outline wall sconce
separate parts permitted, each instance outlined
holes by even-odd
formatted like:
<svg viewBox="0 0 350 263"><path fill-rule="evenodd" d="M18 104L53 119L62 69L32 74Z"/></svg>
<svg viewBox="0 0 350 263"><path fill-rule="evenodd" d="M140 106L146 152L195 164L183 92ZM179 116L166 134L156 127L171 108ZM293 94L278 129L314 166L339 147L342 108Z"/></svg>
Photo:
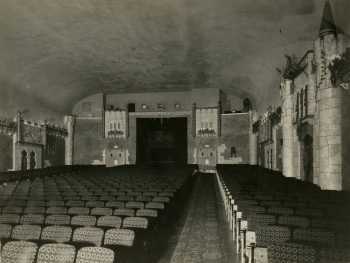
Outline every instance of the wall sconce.
<svg viewBox="0 0 350 263"><path fill-rule="evenodd" d="M174 107L175 105L175 109L179 110L181 107L181 105L179 103L175 103Z"/></svg>
<svg viewBox="0 0 350 263"><path fill-rule="evenodd" d="M142 104L141 106L142 110L147 110L148 108L148 106L146 104Z"/></svg>

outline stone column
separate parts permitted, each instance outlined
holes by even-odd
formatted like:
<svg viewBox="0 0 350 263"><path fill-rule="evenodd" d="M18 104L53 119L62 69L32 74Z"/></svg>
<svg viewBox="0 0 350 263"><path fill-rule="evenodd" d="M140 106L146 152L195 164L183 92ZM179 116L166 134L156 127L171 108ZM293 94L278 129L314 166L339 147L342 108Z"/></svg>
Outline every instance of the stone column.
<svg viewBox="0 0 350 263"><path fill-rule="evenodd" d="M258 164L257 160L258 152L258 138L257 133L254 133L253 129L253 125L256 120L257 122L257 115L255 111L249 111L249 121L250 119L249 128L249 163L252 165L256 165Z"/></svg>
<svg viewBox="0 0 350 263"><path fill-rule="evenodd" d="M341 118L341 88L334 88L330 83L327 85L321 85L319 92L319 104L318 102L319 110L319 156L320 160L319 165L319 184L322 189L335 190L342 190L342 161Z"/></svg>
<svg viewBox="0 0 350 263"><path fill-rule="evenodd" d="M282 117L281 124L282 122L283 142L283 151L282 149L283 157L283 167L282 171L284 176L289 177L295 177L294 171L293 154L293 103L292 84L292 80L285 79L283 84L281 88L282 88Z"/></svg>
<svg viewBox="0 0 350 263"><path fill-rule="evenodd" d="M73 159L74 139L74 135L75 121L75 117L72 115L68 115L64 117L64 121L68 134L65 139L65 165L72 165L73 163Z"/></svg>

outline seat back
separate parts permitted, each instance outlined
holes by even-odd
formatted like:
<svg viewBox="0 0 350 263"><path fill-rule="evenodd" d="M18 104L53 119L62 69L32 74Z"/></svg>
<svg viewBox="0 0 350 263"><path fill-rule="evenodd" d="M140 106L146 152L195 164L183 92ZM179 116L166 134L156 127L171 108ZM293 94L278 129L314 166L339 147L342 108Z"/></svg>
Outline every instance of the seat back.
<svg viewBox="0 0 350 263"><path fill-rule="evenodd" d="M5 238L10 238L12 229L12 226L8 224L0 224L0 239Z"/></svg>
<svg viewBox="0 0 350 263"><path fill-rule="evenodd" d="M76 226L92 226L96 225L96 218L95 216L83 215L79 215L77 216L73 216L71 220L71 225Z"/></svg>
<svg viewBox="0 0 350 263"><path fill-rule="evenodd" d="M101 246L104 232L103 231L102 229L95 227L82 227L75 229L75 230L73 234L73 241L82 242L87 242L92 243L97 246Z"/></svg>
<svg viewBox="0 0 350 263"><path fill-rule="evenodd" d="M6 206L8 207L3 207L2 212L4 214L21 214L23 212L23 208L19 206Z"/></svg>
<svg viewBox="0 0 350 263"><path fill-rule="evenodd" d="M70 200L66 201L65 205L69 207L83 207L85 204L85 202L80 200Z"/></svg>
<svg viewBox="0 0 350 263"><path fill-rule="evenodd" d="M20 216L17 214L4 214L0 215L0 223L17 224L18 224L20 220Z"/></svg>
<svg viewBox="0 0 350 263"><path fill-rule="evenodd" d="M50 240L55 241L60 243L67 242L71 240L72 232L72 228L68 226L46 226L42 231L41 239L44 240Z"/></svg>
<svg viewBox="0 0 350 263"><path fill-rule="evenodd" d="M106 201L105 207L116 208L123 208L125 207L125 203L122 201L108 201L107 203Z"/></svg>
<svg viewBox="0 0 350 263"><path fill-rule="evenodd" d="M104 245L117 245L126 246L130 247L133 246L134 241L135 237L135 233L133 230L127 229L110 229L106 231L104 241Z"/></svg>
<svg viewBox="0 0 350 263"><path fill-rule="evenodd" d="M144 208L144 203L142 202L132 201L130 201L126 203L125 207L128 208L135 209L139 209Z"/></svg>
<svg viewBox="0 0 350 263"><path fill-rule="evenodd" d="M87 201L85 205L85 206L90 208L95 207L104 207L104 202L102 201Z"/></svg>
<svg viewBox="0 0 350 263"><path fill-rule="evenodd" d="M35 225L17 225L13 228L11 238L21 240L38 240L40 239L41 231L41 226Z"/></svg>
<svg viewBox="0 0 350 263"><path fill-rule="evenodd" d="M168 203L170 202L170 198L166 196L156 196L158 197L154 197L152 200L152 202L157 202Z"/></svg>
<svg viewBox="0 0 350 263"><path fill-rule="evenodd" d="M44 222L44 215L40 214L26 214L22 216L20 221L22 225L23 224L33 224L42 225Z"/></svg>
<svg viewBox="0 0 350 263"><path fill-rule="evenodd" d="M73 215L89 215L90 211L90 209L86 207L72 207L68 209L68 214Z"/></svg>
<svg viewBox="0 0 350 263"><path fill-rule="evenodd" d="M114 251L110 249L99 247L84 247L79 250L77 254L76 263L97 263L95 262L102 263L113 263L115 255L114 256Z"/></svg>
<svg viewBox="0 0 350 263"><path fill-rule="evenodd" d="M287 215L289 216L280 216L278 220L278 224L292 226L296 227L307 228L310 224L309 219L305 217L299 216L293 216Z"/></svg>
<svg viewBox="0 0 350 263"><path fill-rule="evenodd" d="M50 206L53 207L63 207L64 205L64 201L60 200L49 200L51 201L47 201L47 206L50 207Z"/></svg>
<svg viewBox="0 0 350 263"><path fill-rule="evenodd" d="M1 254L1 258L2 262L9 263L34 263L35 258L38 247L35 243L26 241L11 241L6 243L2 249Z"/></svg>
<svg viewBox="0 0 350 263"><path fill-rule="evenodd" d="M67 214L67 208L65 207L48 207L46 210L46 214Z"/></svg>
<svg viewBox="0 0 350 263"><path fill-rule="evenodd" d="M268 244L277 242L278 243L285 242L291 239L291 232L289 228L288 227L280 226L268 225L270 226L259 226L256 231L256 239L258 246L262 245L263 246Z"/></svg>
<svg viewBox="0 0 350 263"><path fill-rule="evenodd" d="M148 227L148 220L147 218L139 217L125 217L123 221L123 228L132 228L143 229L147 229Z"/></svg>
<svg viewBox="0 0 350 263"><path fill-rule="evenodd" d="M315 242L320 244L329 245L334 245L335 243L335 233L331 231L323 229L317 229L313 228L303 229L298 228L293 231L293 238L294 240L311 242Z"/></svg>
<svg viewBox="0 0 350 263"><path fill-rule="evenodd" d="M123 208L125 209L116 209L113 211L113 215L120 216L135 216L135 211L133 209L129 209Z"/></svg>
<svg viewBox="0 0 350 263"><path fill-rule="evenodd" d="M164 203L160 202L148 202L145 206L145 208L150 209L164 210L165 208L165 207Z"/></svg>
<svg viewBox="0 0 350 263"><path fill-rule="evenodd" d="M138 209L136 212L136 216L139 217L147 217L156 218L158 215L158 211L153 209Z"/></svg>
<svg viewBox="0 0 350 263"><path fill-rule="evenodd" d="M92 208L91 211L91 215L112 215L112 208L106 208L98 207L94 207L96 208Z"/></svg>
<svg viewBox="0 0 350 263"><path fill-rule="evenodd" d="M25 214L45 214L45 207L37 206L33 206L31 207L26 207L24 211Z"/></svg>
<svg viewBox="0 0 350 263"><path fill-rule="evenodd" d="M38 252L37 261L35 262L40 263L74 263L74 262L76 251L74 246L66 244L46 244L42 246L41 246Z"/></svg>
<svg viewBox="0 0 350 263"><path fill-rule="evenodd" d="M120 228L122 223L122 219L120 217L116 216L102 216L98 219L97 224L97 226L103 227L107 227Z"/></svg>
<svg viewBox="0 0 350 263"><path fill-rule="evenodd" d="M71 220L69 215L63 214L52 214L47 216L45 222L46 225L69 225Z"/></svg>
<svg viewBox="0 0 350 263"><path fill-rule="evenodd" d="M282 215L293 215L294 211L292 208L279 206L271 206L273 207L269 207L267 211L268 213Z"/></svg>

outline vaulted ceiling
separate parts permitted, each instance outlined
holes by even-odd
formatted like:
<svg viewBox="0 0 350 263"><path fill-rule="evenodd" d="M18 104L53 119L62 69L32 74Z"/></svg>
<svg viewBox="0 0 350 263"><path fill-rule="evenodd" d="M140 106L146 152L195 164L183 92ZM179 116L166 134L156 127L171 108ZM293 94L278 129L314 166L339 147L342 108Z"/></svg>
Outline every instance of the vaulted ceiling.
<svg viewBox="0 0 350 263"><path fill-rule="evenodd" d="M13 114L14 110L28 108L33 114L57 116L70 111L73 104L84 96L102 91L115 92L138 91L183 90L193 87L218 87L240 97L250 97L260 109L265 109L268 104L277 102L279 96L278 83L279 76L274 69L284 63L282 56L286 53L294 53L301 56L306 49L312 48L312 42L317 36L324 0L108 0L0 0L0 109L2 115ZM347 17L350 10L350 0L333 0L332 4L338 25L349 33L350 26Z"/></svg>

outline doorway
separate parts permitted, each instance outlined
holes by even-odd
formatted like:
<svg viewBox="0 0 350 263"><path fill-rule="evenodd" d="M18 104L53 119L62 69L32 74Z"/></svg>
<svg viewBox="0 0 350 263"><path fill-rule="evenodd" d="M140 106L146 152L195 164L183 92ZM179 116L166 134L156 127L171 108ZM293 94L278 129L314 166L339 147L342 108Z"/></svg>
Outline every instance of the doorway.
<svg viewBox="0 0 350 263"><path fill-rule="evenodd" d="M313 182L313 140L312 136L308 135L306 135L303 140L303 164L304 180L309 182Z"/></svg>

